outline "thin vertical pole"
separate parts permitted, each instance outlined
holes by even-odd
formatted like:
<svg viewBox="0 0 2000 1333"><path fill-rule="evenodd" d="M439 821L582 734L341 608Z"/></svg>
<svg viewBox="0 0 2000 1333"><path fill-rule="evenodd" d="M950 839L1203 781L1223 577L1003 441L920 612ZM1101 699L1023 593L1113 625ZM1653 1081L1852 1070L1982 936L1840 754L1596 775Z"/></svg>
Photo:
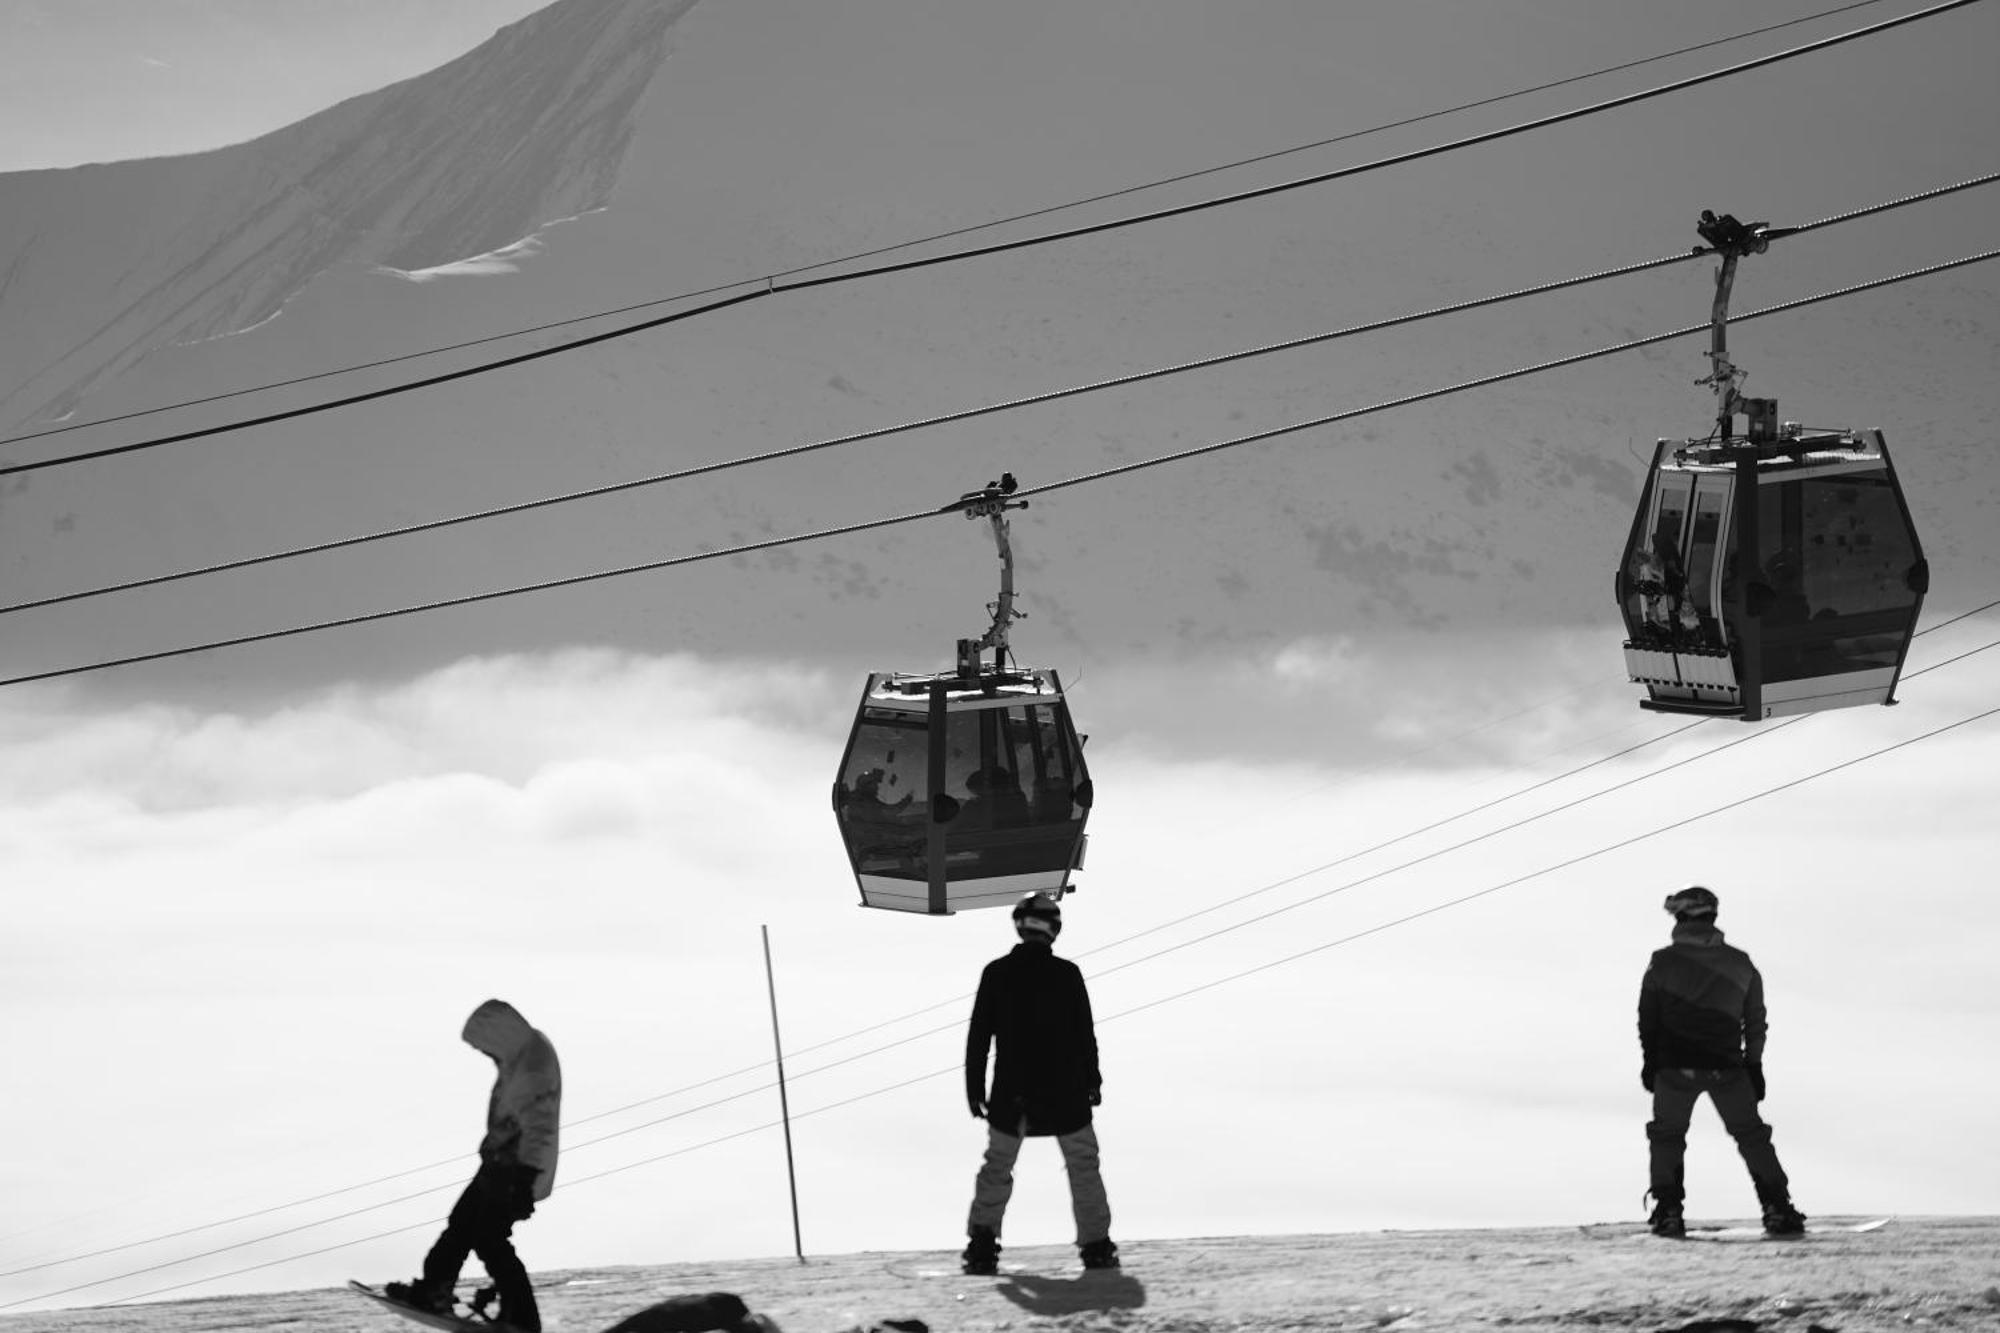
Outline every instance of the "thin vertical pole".
<svg viewBox="0 0 2000 1333"><path fill-rule="evenodd" d="M780 1095L796 1256L801 1263L805 1262L802 1244L788 1101L779 1028L774 973L767 925L761 925L762 937L772 1020L774 1046Z"/></svg>

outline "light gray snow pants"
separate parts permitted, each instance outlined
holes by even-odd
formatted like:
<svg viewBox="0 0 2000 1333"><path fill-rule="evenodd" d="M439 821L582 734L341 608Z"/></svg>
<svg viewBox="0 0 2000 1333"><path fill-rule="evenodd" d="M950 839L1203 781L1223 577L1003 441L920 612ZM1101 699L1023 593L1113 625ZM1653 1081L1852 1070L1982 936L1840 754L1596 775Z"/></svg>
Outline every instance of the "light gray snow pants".
<svg viewBox="0 0 2000 1333"><path fill-rule="evenodd" d="M1069 1183L1078 1246L1109 1238L1111 1217L1107 1194L1100 1174L1098 1141L1093 1126L1087 1125L1076 1132L1054 1136L1063 1157ZM1008 1133L989 1123L988 1145L977 1177L967 1228L988 1227L996 1237L1001 1234L1003 1216L1013 1190L1013 1169L1024 1141L1021 1135Z"/></svg>

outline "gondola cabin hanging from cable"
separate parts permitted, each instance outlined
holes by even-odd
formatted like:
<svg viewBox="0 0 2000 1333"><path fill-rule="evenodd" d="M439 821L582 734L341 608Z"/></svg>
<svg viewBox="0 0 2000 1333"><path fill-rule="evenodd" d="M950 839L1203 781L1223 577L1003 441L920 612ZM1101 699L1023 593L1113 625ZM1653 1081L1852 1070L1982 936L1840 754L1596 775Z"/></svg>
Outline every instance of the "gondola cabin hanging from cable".
<svg viewBox="0 0 2000 1333"><path fill-rule="evenodd" d="M1059 678L1054 670L1014 667L1010 660L1006 631L1014 619L1013 562L1006 512L1028 503L1008 499L1018 486L1011 474L944 507L990 521L1002 564L1002 581L990 628L982 638L958 640L956 670L939 674L874 673L868 677L832 794L834 810L864 906L936 915L972 908L1010 906L1030 892L1059 896L1073 890L1069 877L1081 866L1093 790Z"/></svg>
<svg viewBox="0 0 2000 1333"><path fill-rule="evenodd" d="M1641 706L1658 711L1736 717L1748 721L1854 705L1891 703L1929 579L1928 567L1881 430L1813 429L1778 421L1775 399L1742 398L1735 389L1742 372L1726 359L1727 305L1737 259L1784 233L1704 211L1700 232L1721 258L1712 321L1712 380L1718 399L1717 428L1704 440L1659 442L1614 584L1627 635L1624 647L1628 675L1649 692Z"/></svg>

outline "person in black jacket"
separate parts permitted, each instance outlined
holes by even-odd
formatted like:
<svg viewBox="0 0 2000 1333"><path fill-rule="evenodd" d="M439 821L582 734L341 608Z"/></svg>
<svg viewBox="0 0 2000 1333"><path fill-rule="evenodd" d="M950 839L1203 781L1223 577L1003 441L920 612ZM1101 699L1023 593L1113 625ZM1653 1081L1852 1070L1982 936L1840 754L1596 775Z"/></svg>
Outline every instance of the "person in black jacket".
<svg viewBox="0 0 2000 1333"><path fill-rule="evenodd" d="M1013 1188L1013 1168L1026 1136L1055 1136L1068 1174L1080 1257L1086 1269L1118 1268L1117 1248L1110 1238L1110 1208L1099 1168L1099 1151L1091 1110L1101 1102L1101 1077L1090 1002L1082 974L1075 964L1054 955L1052 946L1062 924L1058 901L1038 893L1017 904L1012 915L1021 943L983 969L969 1026L965 1065L966 1093L972 1117L988 1121L988 1146L975 1182L962 1268L969 1274L997 1272L1001 1225ZM988 1046L997 1047L991 1092L986 1083Z"/></svg>
<svg viewBox="0 0 2000 1333"><path fill-rule="evenodd" d="M1802 1234L1806 1220L1790 1201L1788 1180L1773 1147L1771 1131L1757 1112L1766 1090L1762 1061L1768 1027L1761 976L1747 954L1727 944L1714 923L1720 900L1710 889L1694 884L1668 897L1663 906L1675 919L1671 945L1653 953L1640 990L1638 1022L1642 1054L1641 1084L1653 1096L1653 1117L1649 1124L1651 1194L1657 1203L1648 1222L1655 1235L1685 1236L1683 1172L1686 1134L1696 1102L1707 1093L1750 1172L1762 1208L1764 1229L1773 1236Z"/></svg>

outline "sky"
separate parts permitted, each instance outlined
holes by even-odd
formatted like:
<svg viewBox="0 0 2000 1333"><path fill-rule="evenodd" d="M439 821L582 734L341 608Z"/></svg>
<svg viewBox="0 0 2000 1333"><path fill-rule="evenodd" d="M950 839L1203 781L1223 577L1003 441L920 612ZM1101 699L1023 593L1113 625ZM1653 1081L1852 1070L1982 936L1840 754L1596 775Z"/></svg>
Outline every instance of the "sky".
<svg viewBox="0 0 2000 1333"><path fill-rule="evenodd" d="M252 138L350 97L423 72L466 51L501 27L540 7L536 0L425 0L417 5L385 0L3 0L0 14L0 173L204 151Z"/></svg>
<svg viewBox="0 0 2000 1333"><path fill-rule="evenodd" d="M859 910L826 798L865 666L855 642L782 641L769 622L914 565L954 590L882 623L885 646L991 594L991 546L959 529L840 551L848 565L704 570L702 638L665 633L678 583L608 601L632 626L557 611L518 639L466 618L314 637L287 658L219 651L185 664L0 689L0 1035L14 1062L0 1107L0 1311L409 1277L473 1160L491 1065L456 1039L465 1014L489 995L512 1001L562 1053L567 1127L557 1192L519 1236L535 1270L789 1253L793 1245L762 940L769 929L806 1252L956 1248L984 1130L964 1112L956 1073L977 969L1013 942L1001 913L926 919ZM1753 727L1645 714L1622 676L1602 570L1577 579L1595 601L1518 626L1461 616L1425 633L1303 608L1257 622L1218 560L1260 577L1271 534L1223 531L1197 502L1141 527L1113 503L1073 605L1054 570L1062 500L1016 519L1030 567L1022 650L1060 648L1100 799L1060 946L1091 978L1107 1083L1099 1123L1117 1237L1588 1223L1639 1215L1646 1152L1633 1011L1646 955L1668 938L1661 897L1693 879L1719 892L1722 928L1764 968L1773 1018L1766 1113L1808 1215L2000 1212L2000 1167L1979 1153L2000 1079L1996 901L1995 612L1918 639L1898 704ZM766 4L692 14L689 44L716 57L649 112L637 154L685 153L720 183L674 231L636 202L552 231L517 267L383 290L338 273L257 333L157 358L130 373L146 393L198 382L201 355L308 368L460 302L592 270L578 254L626 227L773 266L899 206L921 216L935 183L893 175L917 139L977 143L943 55L1006 35L993 9L957 30L927 11L903 26L782 42L802 14ZM437 5L423 40L379 41L391 7L173 6L185 21L156 31L113 5L0 9L34 43L41 117L4 116L11 159L32 167L243 139L317 106L448 58L531 6ZM500 467L608 467L578 429L572 454L543 458L511 439L403 489L378 480L394 436L533 430L564 415L615 416L624 380L699 384L724 446L852 397L857 422L905 413L883 384L925 378L941 361L886 300L855 363L829 350L874 298L862 294L653 362L615 347L583 379L470 389L449 407L331 428L311 458L242 454L246 504L191 503L192 522L257 547L308 512L278 507L285 491L394 514ZM24 580L160 558L150 544L197 541L155 512L179 463L91 508L97 475L9 491ZM1916 433L1990 413L1991 384L1953 384L1991 343L1991 299L1976 286L1879 306L1880 360L1819 372L1946 402ZM1355 504L1520 525L1585 523L1575 510L1480 509L1477 474L1343 471ZM101 97L143 95L117 60L191 61L196 30L259 46L267 96L204 77L127 115L98 117ZM922 75L895 89L880 156L858 150L845 195L821 143L854 132L832 74L869 46ZM1990 599L1992 526L1941 493L1934 623ZM1755 1202L1721 1127L1704 1111L1690 1140L1691 1214L1741 1218ZM1006 1233L1021 1245L1070 1239L1058 1157L1030 1144ZM1688 39L1641 5L1614 8L1562 55L1582 66ZM1291 144L1314 79L1306 46L1274 42L1217 56L1238 77L1270 60ZM1192 571L1185 601L1124 609L1115 646L1073 607L1106 607L1153 564ZM716 89L772 63L783 87L706 163ZM1242 318L1287 296L1216 244L1180 274L1204 297L1246 281ZM1852 144L1819 141L1802 113L1787 168L1832 198ZM120 630L183 640L216 609L141 600ZM1504 183L1423 193L1507 236ZM725 226L768 176L826 207ZM1935 39L1884 44L1873 60L1884 83L1936 66ZM1961 439L1959 486L1930 476L1932 491L1983 495L1992 463ZM1199 156L1179 123L1142 143L1148 168ZM998 181L1051 158L1024 135L987 162ZM1942 134L1924 180L1989 168ZM1365 24L1386 51L1422 49L1384 5ZM1036 318L1025 284L982 306L999 325ZM1265 475L1249 460L1212 477L1234 507ZM1651 377L1699 399L1692 347ZM1177 402L1194 438L1235 403ZM967 96L1003 106L1009 89L981 62ZM1256 631L1208 635L1199 658L1168 651L1210 621ZM336 590L364 604L392 585L389 567ZM1032 66L1052 105L1071 93L1061 64ZM654 426L592 423L635 453ZM1414 374L1469 352L1413 343ZM810 144L791 171L768 166L788 136ZM490 584L500 561L440 554ZM548 547L524 537L503 559L531 565ZM1852 355L1830 318L1819 350ZM1531 394L1488 421L1547 407ZM1728 32L1740 5L1701 11Z"/></svg>

